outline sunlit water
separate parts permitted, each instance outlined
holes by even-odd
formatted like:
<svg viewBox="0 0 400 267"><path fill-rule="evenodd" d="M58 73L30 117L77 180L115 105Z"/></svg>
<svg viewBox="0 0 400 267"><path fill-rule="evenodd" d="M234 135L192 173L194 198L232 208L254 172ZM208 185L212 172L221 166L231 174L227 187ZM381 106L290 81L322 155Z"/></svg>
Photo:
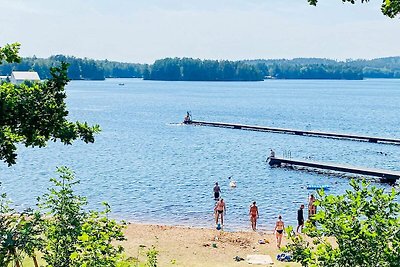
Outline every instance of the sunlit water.
<svg viewBox="0 0 400 267"><path fill-rule="evenodd" d="M270 167L264 162L270 148L274 148L278 156L290 151L293 158L302 158L394 170L400 170L400 146L321 138L217 128L179 125L187 110L192 111L193 119L315 130L373 135L400 138L400 80L328 81L273 80L252 83L229 82L156 82L133 79L119 80L110 79L102 82L74 81L67 86L70 119L100 124L103 132L98 135L94 144L85 144L77 140L72 147L54 143L43 149L19 148L18 165L7 167L5 163L0 165L0 178L3 186L18 208L34 207L37 197L45 192L57 166L66 165L72 168L81 182L77 191L89 198L89 208L98 208L103 200L111 204L114 217L136 222L213 227L213 202L212 189L216 180L220 183L223 197L227 204L226 229L249 229L248 210L251 201L257 201L260 213L259 226L269 230L280 213L288 224L296 224L296 212L301 202L306 204L308 195L314 192L302 188L310 184L331 184L330 193L342 193L349 188L347 178ZM237 189L229 188L228 176L233 176L237 183Z"/></svg>

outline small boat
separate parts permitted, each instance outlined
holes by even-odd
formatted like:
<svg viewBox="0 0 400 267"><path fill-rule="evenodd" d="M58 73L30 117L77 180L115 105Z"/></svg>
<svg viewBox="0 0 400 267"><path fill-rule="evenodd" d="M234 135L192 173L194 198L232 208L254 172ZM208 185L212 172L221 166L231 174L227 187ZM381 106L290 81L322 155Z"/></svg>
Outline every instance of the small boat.
<svg viewBox="0 0 400 267"><path fill-rule="evenodd" d="M320 189L329 190L330 186L328 185L308 185L305 187L309 190L318 190Z"/></svg>
<svg viewBox="0 0 400 267"><path fill-rule="evenodd" d="M124 83L119 83L118 85L122 86L126 85Z"/></svg>

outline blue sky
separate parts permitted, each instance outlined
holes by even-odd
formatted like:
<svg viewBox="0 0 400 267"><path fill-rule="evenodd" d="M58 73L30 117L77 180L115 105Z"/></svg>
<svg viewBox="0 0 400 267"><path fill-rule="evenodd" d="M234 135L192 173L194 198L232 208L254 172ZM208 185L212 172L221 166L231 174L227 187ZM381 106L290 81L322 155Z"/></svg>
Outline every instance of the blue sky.
<svg viewBox="0 0 400 267"><path fill-rule="evenodd" d="M367 4L342 4L340 0L321 0L318 7L309 6L306 0L177 0L71 0L67 1L55 0L0 0L1 13L0 20L0 45L17 41L22 43L21 55L45 57L56 54L64 54L99 59L105 59L129 62L152 63L155 59L167 57L186 57L235 60L242 59L273 58L318 57L338 59L361 58L370 58L400 55L400 19L388 19L380 13L380 1L373 1Z"/></svg>

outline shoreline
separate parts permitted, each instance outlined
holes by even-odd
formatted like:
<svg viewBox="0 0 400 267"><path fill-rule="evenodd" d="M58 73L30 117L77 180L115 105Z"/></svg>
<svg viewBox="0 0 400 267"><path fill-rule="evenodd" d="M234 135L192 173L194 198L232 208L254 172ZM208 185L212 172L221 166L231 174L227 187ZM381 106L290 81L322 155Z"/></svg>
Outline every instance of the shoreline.
<svg viewBox="0 0 400 267"><path fill-rule="evenodd" d="M238 262L233 259L237 256L246 259L247 255L270 255L274 266L300 266L299 264L290 262L280 262L276 260L276 256L282 252L276 247L275 236L272 231L256 230L226 231L203 227L175 226L158 224L136 223L128 222L124 232L127 240L122 243L126 251L127 256L132 257L139 257L142 261L146 259L145 252L153 246L159 251L158 260L160 266L172 266L211 267L247 266L250 264L245 261ZM285 235L282 241L282 247L287 243ZM258 240L264 240L266 244L260 244Z"/></svg>

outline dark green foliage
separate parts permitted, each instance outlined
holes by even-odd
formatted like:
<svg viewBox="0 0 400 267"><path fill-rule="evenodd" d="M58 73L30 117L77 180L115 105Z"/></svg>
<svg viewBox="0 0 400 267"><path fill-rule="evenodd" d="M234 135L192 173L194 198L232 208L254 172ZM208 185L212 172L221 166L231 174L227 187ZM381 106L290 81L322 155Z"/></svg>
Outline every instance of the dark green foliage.
<svg viewBox="0 0 400 267"><path fill-rule="evenodd" d="M104 60L96 60L84 58L85 59L77 58L72 56L56 55L57 56L52 56L46 59L33 57L31 58L24 58L18 63L3 64L0 68L0 74L5 75L10 75L13 70L20 71L27 71L32 70L38 72L41 79L50 79L51 77L50 68L60 66L61 62L65 62L69 64L68 73L68 78L72 80L103 80L106 78L129 78L142 77L144 69L146 69L148 65L144 64L123 63Z"/></svg>
<svg viewBox="0 0 400 267"><path fill-rule="evenodd" d="M149 74L146 73L146 79L153 80L180 81L258 81L263 80L263 77L259 70L255 67L239 61L234 62L232 61L224 61L204 60L188 58L164 58L166 59L156 60L150 68Z"/></svg>
<svg viewBox="0 0 400 267"><path fill-rule="evenodd" d="M383 14L391 18L393 18L397 16L400 12L400 1L398 0L382 0L382 3L381 10ZM318 2L318 0L308 0L309 4L312 5L316 6ZM352 4L354 4L358 1L354 0L342 0L343 3L348 2ZM360 3L366 3L370 1L368 0L359 0L362 2Z"/></svg>
<svg viewBox="0 0 400 267"><path fill-rule="evenodd" d="M50 67L60 65L62 61L69 63L68 78L73 80L115 78L128 78L141 77L147 80L171 80L194 81L215 81L260 80L264 78L289 79L342 79L351 80L367 78L400 78L400 57L392 57L367 60L353 60L339 61L328 59L314 58L276 59L260 60L227 61L205 60L186 58L181 59L173 58L158 60L152 65L142 64L122 63L105 60L100 61L57 55L48 59L24 58L20 64L6 64L0 65L0 74L8 75L14 70L36 70L42 79L51 78Z"/></svg>
<svg viewBox="0 0 400 267"><path fill-rule="evenodd" d="M390 193L385 193L383 188L370 187L366 182L359 183L355 181L351 181L352 190L348 190L344 195L335 196L331 195L325 195L324 191L319 191L316 203L319 211L313 218L313 222L307 222L304 233L313 240L312 245L300 236L296 236L290 228L288 232L291 242L285 249L291 252L295 261L299 262L304 266L344 266L352 267L385 266L392 267L399 266L400 260L400 203L395 201L399 194L394 188Z"/></svg>

